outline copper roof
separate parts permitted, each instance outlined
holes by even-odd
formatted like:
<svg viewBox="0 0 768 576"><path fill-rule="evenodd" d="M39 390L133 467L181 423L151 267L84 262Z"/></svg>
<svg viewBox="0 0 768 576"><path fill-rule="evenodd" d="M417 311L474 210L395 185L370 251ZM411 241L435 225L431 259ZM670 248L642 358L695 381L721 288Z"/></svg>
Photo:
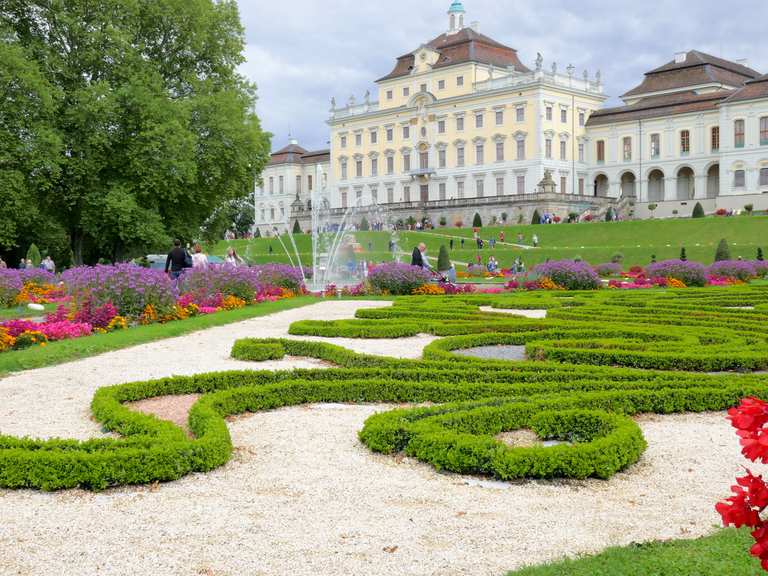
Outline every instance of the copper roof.
<svg viewBox="0 0 768 576"><path fill-rule="evenodd" d="M592 113L587 122L587 126L591 127L615 123L648 119L680 114L713 110L733 92L729 91L721 91L704 94L697 94L691 91L663 95L644 98L632 105L603 109Z"/></svg>
<svg viewBox="0 0 768 576"><path fill-rule="evenodd" d="M764 98L768 98L768 74L767 74L753 80L749 81L741 88L733 92L726 100L727 103Z"/></svg>
<svg viewBox="0 0 768 576"><path fill-rule="evenodd" d="M622 96L623 98L656 92L679 89L700 85L713 83L737 87L743 85L746 81L759 77L759 73L743 65L693 50L686 53L686 59L682 62L672 61L645 74L645 78L642 83Z"/></svg>
<svg viewBox="0 0 768 576"><path fill-rule="evenodd" d="M330 155L330 150L321 150L309 152L296 143L292 143L271 154L270 160L267 165L291 164L295 164L304 163L302 164L316 163L324 161L329 161Z"/></svg>
<svg viewBox="0 0 768 576"><path fill-rule="evenodd" d="M443 34L429 42L427 46L439 53L439 58L432 68L435 69L468 62L474 62L502 67L514 66L515 70L526 72L530 71L519 59L516 50L506 46L470 28L464 28L455 34ZM414 67L415 58L414 54L410 53L399 57L393 70L387 75L379 79L378 82L392 79L409 75Z"/></svg>

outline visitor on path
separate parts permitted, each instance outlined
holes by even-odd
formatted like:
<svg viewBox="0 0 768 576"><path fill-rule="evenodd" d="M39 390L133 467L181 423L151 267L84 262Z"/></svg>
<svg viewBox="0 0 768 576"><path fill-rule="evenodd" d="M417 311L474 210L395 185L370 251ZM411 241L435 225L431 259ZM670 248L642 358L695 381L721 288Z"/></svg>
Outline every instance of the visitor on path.
<svg viewBox="0 0 768 576"><path fill-rule="evenodd" d="M7 267L7 265L4 260L0 256L0 269L6 269Z"/></svg>
<svg viewBox="0 0 768 576"><path fill-rule="evenodd" d="M51 273L55 273L56 267L54 262L48 254L41 263L41 267L45 270Z"/></svg>
<svg viewBox="0 0 768 576"><path fill-rule="evenodd" d="M204 269L208 267L209 262L206 254L204 253L200 244L196 243L193 248L194 252L192 256L192 267L196 269L200 268Z"/></svg>
<svg viewBox="0 0 768 576"><path fill-rule="evenodd" d="M495 273L498 268L498 263L495 258L492 256L488 259L487 268L488 272L493 273Z"/></svg>
<svg viewBox="0 0 768 576"><path fill-rule="evenodd" d="M18 265L19 270L22 270L26 269L26 261L23 257L21 260L20 258L19 267Z"/></svg>
<svg viewBox="0 0 768 576"><path fill-rule="evenodd" d="M233 247L229 247L225 262L235 267L241 266L244 264L244 260L238 255ZM271 244L270 247L271 250Z"/></svg>
<svg viewBox="0 0 768 576"><path fill-rule="evenodd" d="M539 240L537 235L535 233L532 238L533 245L534 247L538 247L539 243Z"/></svg>
<svg viewBox="0 0 768 576"><path fill-rule="evenodd" d="M480 254L478 253L476 256L475 261L476 259L476 264L482 266L482 258Z"/></svg>
<svg viewBox="0 0 768 576"><path fill-rule="evenodd" d="M426 270L430 270L431 269L428 263L428 260L426 255L427 249L426 245L424 243L420 243L417 247L415 247L412 253L412 257L411 266L415 266L420 267Z"/></svg>
<svg viewBox="0 0 768 576"><path fill-rule="evenodd" d="M449 245L451 250L453 250L454 246L454 241L452 237L449 241Z"/></svg>
<svg viewBox="0 0 768 576"><path fill-rule="evenodd" d="M499 232L499 241L502 243L506 242L505 241L505 234L503 230Z"/></svg>
<svg viewBox="0 0 768 576"><path fill-rule="evenodd" d="M373 246L372 242L370 240L367 244L368 251L369 253L372 252Z"/></svg>
<svg viewBox="0 0 768 576"><path fill-rule="evenodd" d="M651 256L651 264L653 264L657 263L656 255L654 254L652 255Z"/></svg>
<svg viewBox="0 0 768 576"><path fill-rule="evenodd" d="M268 252L271 256L273 253L273 248L271 244L269 244L268 247Z"/></svg>
<svg viewBox="0 0 768 576"><path fill-rule="evenodd" d="M177 239L173 241L174 246L168 254L165 266L165 273L170 275L173 280L177 280L181 275L185 268L191 267L191 262L188 261L188 254L181 246L181 241Z"/></svg>
<svg viewBox="0 0 768 576"><path fill-rule="evenodd" d="M490 238L489 241L489 245L491 249L495 249L496 241L496 239L494 238Z"/></svg>
<svg viewBox="0 0 768 576"><path fill-rule="evenodd" d="M25 268L28 269L33 269L34 267L33 261L31 259L27 259L26 261Z"/></svg>
<svg viewBox="0 0 768 576"><path fill-rule="evenodd" d="M517 236L517 243L519 244L523 244L524 240L524 236L522 233L518 233Z"/></svg>
<svg viewBox="0 0 768 576"><path fill-rule="evenodd" d="M460 243L461 249L464 249L465 239L463 238L462 237Z"/></svg>

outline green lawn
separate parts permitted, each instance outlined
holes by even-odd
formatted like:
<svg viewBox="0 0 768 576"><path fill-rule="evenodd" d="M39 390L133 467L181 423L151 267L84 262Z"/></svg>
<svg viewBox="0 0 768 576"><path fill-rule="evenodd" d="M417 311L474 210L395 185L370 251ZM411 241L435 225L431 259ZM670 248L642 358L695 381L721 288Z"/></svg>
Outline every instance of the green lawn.
<svg viewBox="0 0 768 576"><path fill-rule="evenodd" d="M516 257L521 258L528 267L547 260L579 257L594 264L610 261L613 255L619 253L623 255L626 266L649 264L652 254L659 260L679 257L681 246L686 248L688 258L708 264L712 262L717 244L722 237L729 241L733 258L755 259L758 246L768 249L768 216L738 217L711 217L700 219L654 220L528 226L482 227L480 236L487 241L492 237L497 239L500 231L504 230L506 243L516 242L518 232L524 235L523 243L530 246L533 233L539 237L539 248L526 250L507 244L498 244L494 250L486 248L479 253L484 263L492 253L503 267L509 266ZM450 237L455 238L451 258L457 262L474 262L478 253L474 245L471 228L441 228L430 232L399 232L399 244L405 261L416 244L423 241L427 244L431 256L436 257L441 244L449 245ZM211 252L222 256L231 244L241 255L256 263L289 261L278 239L239 240L218 243ZM364 251L359 257L378 262L392 260L387 250L390 234L385 232L358 232L354 234ZM303 234L294 237L303 265L311 266L311 238ZM289 238L284 235L283 240L295 260ZM462 236L465 240L464 250L459 247Z"/></svg>
<svg viewBox="0 0 768 576"><path fill-rule="evenodd" d="M47 304L44 311L35 311L25 307L17 307L5 309L0 309L0 321L3 321L18 318L25 318L45 316L46 314L55 312L57 304Z"/></svg>
<svg viewBox="0 0 768 576"><path fill-rule="evenodd" d="M0 354L0 374L54 365L136 345L181 335L208 328L232 323L303 306L318 301L313 297L300 297L274 302L266 302L236 310L219 312L214 314L196 317L181 321L145 326L139 326L122 331L105 334L98 334L77 339L52 342L44 347L36 347L18 351L7 352Z"/></svg>
<svg viewBox="0 0 768 576"><path fill-rule="evenodd" d="M749 547L754 543L746 530L723 529L711 536L694 540L679 540L661 543L638 544L620 548L610 548L598 555L513 571L507 576L757 576L765 573L760 569L759 561L748 554Z"/></svg>

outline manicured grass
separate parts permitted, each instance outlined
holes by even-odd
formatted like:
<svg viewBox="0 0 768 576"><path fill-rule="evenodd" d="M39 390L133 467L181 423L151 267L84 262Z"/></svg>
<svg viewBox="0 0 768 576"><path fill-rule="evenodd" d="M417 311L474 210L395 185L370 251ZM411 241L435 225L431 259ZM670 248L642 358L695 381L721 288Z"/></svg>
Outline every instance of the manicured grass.
<svg viewBox="0 0 768 576"><path fill-rule="evenodd" d="M105 334L98 334L77 339L52 342L44 347L36 347L18 351L0 353L0 374L54 365L136 345L181 335L208 328L241 321L307 305L319 301L315 298L308 296L263 303L236 310L222 312L169 323L135 327L122 331Z"/></svg>
<svg viewBox="0 0 768 576"><path fill-rule="evenodd" d="M738 217L711 217L700 219L654 220L528 226L482 227L481 236L486 242L486 248L479 253L484 264L492 253L503 267L510 266L515 258L520 258L529 267L544 261L579 257L593 264L610 261L614 254L621 253L627 266L648 264L654 254L658 260L678 258L682 246L686 248L688 258L708 264L712 262L717 244L722 237L728 240L733 258L755 259L758 245L768 250L768 217L764 216ZM471 228L441 228L428 232L398 232L403 261L407 260L413 247L422 241L427 244L430 254L435 260L441 243L448 246L451 236L456 241L450 257L457 262L474 263L478 252L474 245ZM218 243L211 252L223 256L228 246L233 245L241 255L256 263L289 261L278 239L263 238L250 241L240 240ZM362 249L358 258L379 262L393 259L388 251L389 232L356 232L355 237ZM305 234L294 236L302 263L306 266L311 265L311 238ZM539 237L539 248L526 250L508 244L517 242L517 233L524 234L523 244L531 245L533 233ZM507 244L498 244L494 250L487 248L487 240L498 237L503 229ZM295 261L292 245L287 236L282 238ZM465 240L464 250L459 247L462 236ZM273 252L269 253L270 244Z"/></svg>
<svg viewBox="0 0 768 576"><path fill-rule="evenodd" d="M25 307L17 307L5 309L0 309L0 321L8 320L18 318L27 318L32 317L45 316L46 314L55 312L57 305L55 304L47 304L44 311L35 311Z"/></svg>
<svg viewBox="0 0 768 576"><path fill-rule="evenodd" d="M611 548L598 555L513 571L507 576L757 576L765 573L760 569L759 561L748 555L748 549L754 543L747 530L724 529L713 535L695 540L681 540L632 545L620 548Z"/></svg>

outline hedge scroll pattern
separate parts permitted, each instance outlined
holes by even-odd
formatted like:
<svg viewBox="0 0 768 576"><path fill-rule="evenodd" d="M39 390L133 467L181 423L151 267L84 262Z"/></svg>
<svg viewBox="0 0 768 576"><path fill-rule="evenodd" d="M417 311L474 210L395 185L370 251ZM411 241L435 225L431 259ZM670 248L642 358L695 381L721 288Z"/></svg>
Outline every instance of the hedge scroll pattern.
<svg viewBox="0 0 768 576"><path fill-rule="evenodd" d="M92 413L105 429L122 435L119 439L41 440L0 436L0 483L1 487L52 490L80 487L98 490L112 486L174 480L192 472L207 472L228 462L233 448L225 416L309 403L430 403L429 407L391 410L368 418L359 437L372 450L388 454L401 451L443 470L508 478L607 478L635 463L646 446L639 429L630 416L640 413L668 413L720 410L736 405L743 396L768 396L768 376L751 374L708 375L704 371L764 369L765 362L768 289L755 287L635 293L547 293L513 296L410 297L397 300L392 308L359 310L354 321L295 323L291 332L354 337L394 337L426 332L445 337L426 347L423 360L404 360L360 354L326 343L282 339L237 341L232 356L256 362L288 355L321 359L337 366L326 370L234 371L162 379L100 388L92 400ZM172 423L129 410L123 403L157 396L190 393L203 394L190 411L191 438ZM454 349L494 343L523 343L535 361L517 362L479 360L453 354ZM495 439L497 433L530 427L542 438L562 441L553 447L512 448ZM548 308L548 319L534 320L478 310L488 305L498 308Z"/></svg>

